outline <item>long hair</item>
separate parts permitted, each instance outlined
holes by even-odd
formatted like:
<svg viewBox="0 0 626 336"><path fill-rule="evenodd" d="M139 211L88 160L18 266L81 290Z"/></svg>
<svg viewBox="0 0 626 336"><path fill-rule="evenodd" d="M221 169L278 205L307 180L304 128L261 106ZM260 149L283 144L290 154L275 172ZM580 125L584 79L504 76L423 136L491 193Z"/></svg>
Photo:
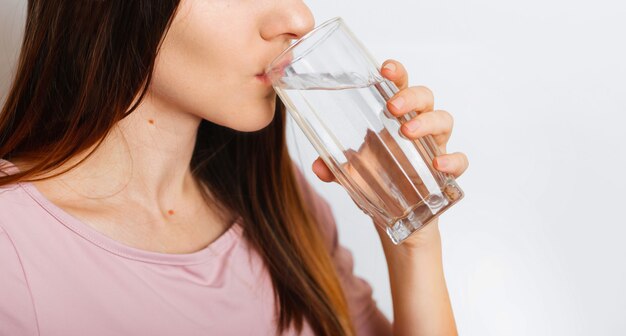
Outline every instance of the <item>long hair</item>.
<svg viewBox="0 0 626 336"><path fill-rule="evenodd" d="M29 162L29 167L15 174L0 177L0 186L22 181L36 181L57 176L68 171L42 178L37 177L53 170L89 148L96 149L117 123L136 109L149 88L158 50L176 12L180 0L135 0L123 1L107 0L91 1L29 0L25 33L15 77L0 116L0 158ZM223 208L242 217L245 238L264 260L272 280L277 314L277 329L280 334L292 326L301 331L305 318L315 333L322 335L352 335L354 331L349 316L346 300L314 214L304 202L286 146L285 128L286 118L285 107L277 97L275 118L268 126L257 132L240 132L203 120L200 125L190 167L195 177L206 188L205 199L213 198ZM83 162L92 152L71 168Z"/></svg>

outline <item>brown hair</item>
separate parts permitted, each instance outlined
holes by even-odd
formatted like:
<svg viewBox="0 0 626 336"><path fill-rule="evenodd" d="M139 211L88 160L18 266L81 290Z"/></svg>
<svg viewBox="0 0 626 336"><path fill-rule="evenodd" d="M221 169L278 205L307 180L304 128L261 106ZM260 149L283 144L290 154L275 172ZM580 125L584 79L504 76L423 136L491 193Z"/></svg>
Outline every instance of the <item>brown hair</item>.
<svg viewBox="0 0 626 336"><path fill-rule="evenodd" d="M181 0L85 1L29 0L25 33L16 75L0 116L0 158L29 162L29 167L15 174L0 177L0 186L20 181L37 181L62 174L36 179L41 175L51 171L93 146L95 150L115 124L135 110L149 87L157 52ZM305 205L286 146L285 131L285 107L277 97L275 118L269 126L257 132L238 132L204 120L200 124L191 164L193 175L207 188L221 207L241 216L246 238L266 263L273 282L278 318L278 332L282 333L293 324L299 332L305 318L316 333L322 335L350 335L354 333L343 292L314 214Z"/></svg>

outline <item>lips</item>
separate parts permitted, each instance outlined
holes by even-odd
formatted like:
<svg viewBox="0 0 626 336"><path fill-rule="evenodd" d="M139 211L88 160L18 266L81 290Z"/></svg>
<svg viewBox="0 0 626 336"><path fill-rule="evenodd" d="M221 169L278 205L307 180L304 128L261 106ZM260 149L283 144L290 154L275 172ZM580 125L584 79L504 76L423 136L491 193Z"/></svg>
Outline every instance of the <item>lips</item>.
<svg viewBox="0 0 626 336"><path fill-rule="evenodd" d="M266 74L262 73L263 74L258 74L257 73L256 78L264 84L267 85L271 85L271 82L269 78Z"/></svg>
<svg viewBox="0 0 626 336"><path fill-rule="evenodd" d="M273 81L284 76L285 68L293 61L292 51L288 51L286 54L284 51L278 56L272 59L272 62L261 71L254 76L261 82L266 85L271 85ZM280 61L276 63L277 57L280 57Z"/></svg>
<svg viewBox="0 0 626 336"><path fill-rule="evenodd" d="M282 55L280 61L274 65L275 60L268 66L266 68L262 73L257 74L258 79L266 80L271 82L274 79L280 78L280 77L284 76L285 69L291 62L293 58L290 52L289 54Z"/></svg>

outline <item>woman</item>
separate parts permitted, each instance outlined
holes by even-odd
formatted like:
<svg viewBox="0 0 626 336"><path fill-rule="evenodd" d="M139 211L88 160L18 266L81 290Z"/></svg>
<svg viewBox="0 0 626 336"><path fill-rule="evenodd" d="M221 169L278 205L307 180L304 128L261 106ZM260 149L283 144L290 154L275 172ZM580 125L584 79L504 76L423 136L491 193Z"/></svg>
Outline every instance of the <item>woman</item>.
<svg viewBox="0 0 626 336"><path fill-rule="evenodd" d="M393 325L381 314L371 296L371 287L352 273L352 255L338 243L337 232L329 204L311 188L290 159L285 144L285 109L259 74L291 42L315 27L310 10L300 1L137 0L129 1L89 1L29 0L24 40L17 73L0 118L0 157L4 158L0 186L0 335L223 335L316 334L320 335L391 334L439 335L456 333L441 263L441 247L437 221L415 234L400 246L390 246L389 239L379 229L389 267L394 307ZM397 116L416 109L420 113L411 124L421 127L402 129L409 138L433 134L443 152L452 129L452 118L445 111L433 111L433 95L425 87L407 87L407 73L399 62L388 60L382 74L402 88L388 107ZM463 153L441 155L435 162L437 169L459 176L468 166ZM311 167L322 181L334 181L328 168L318 158Z"/></svg>

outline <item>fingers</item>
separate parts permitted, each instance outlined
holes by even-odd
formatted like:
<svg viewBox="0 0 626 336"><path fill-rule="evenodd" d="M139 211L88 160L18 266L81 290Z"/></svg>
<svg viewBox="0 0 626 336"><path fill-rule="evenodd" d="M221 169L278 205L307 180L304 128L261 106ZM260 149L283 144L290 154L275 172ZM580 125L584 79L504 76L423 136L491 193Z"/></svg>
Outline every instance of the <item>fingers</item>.
<svg viewBox="0 0 626 336"><path fill-rule="evenodd" d="M431 90L424 86L408 87L408 73L400 62L391 59L384 62L381 68L381 75L391 81L398 87L399 91L387 102L386 106L390 113L397 117L401 117L407 113L415 111L417 116L402 125L401 131L407 138L415 139L431 134L442 153L446 152L445 148L452 132L454 121L452 115L446 111L440 110L434 110L434 96ZM433 162L435 169L448 173L456 177L460 176L468 168L469 163L466 155L460 152L438 155ZM312 167L315 174L324 182L336 182L336 178L319 156L313 163Z"/></svg>
<svg viewBox="0 0 626 336"><path fill-rule="evenodd" d="M401 128L401 132L407 137L411 139L415 139L431 134L437 145L441 147L445 147L452 133L454 122L453 116L449 112L442 110L436 110L434 111L421 113L409 121L404 123Z"/></svg>
<svg viewBox="0 0 626 336"><path fill-rule="evenodd" d="M456 178L463 174L469 166L469 162L467 156L461 152L454 152L456 153L444 154L436 157L432 165L439 171L451 174ZM320 157L318 157L313 163L312 167L315 174L324 182L336 182L335 177Z"/></svg>
<svg viewBox="0 0 626 336"><path fill-rule="evenodd" d="M434 167L438 170L444 172L449 173L456 178L460 176L469 166L469 162L465 154L461 152L457 152L453 153L437 156L433 162Z"/></svg>
<svg viewBox="0 0 626 336"><path fill-rule="evenodd" d="M319 179L325 182L333 182L335 181L335 177L334 175L320 157L319 157L313 162L312 167L313 172L317 175Z"/></svg>
<svg viewBox="0 0 626 336"><path fill-rule="evenodd" d="M400 62L391 59L384 62L381 68L381 74L386 78L390 80L401 90L408 86L408 74L405 68Z"/></svg>
<svg viewBox="0 0 626 336"><path fill-rule="evenodd" d="M404 89L396 93L385 105L391 114L397 117L400 117L408 112L415 111L419 113L432 110L434 107L434 96L431 90L424 86L416 86Z"/></svg>

